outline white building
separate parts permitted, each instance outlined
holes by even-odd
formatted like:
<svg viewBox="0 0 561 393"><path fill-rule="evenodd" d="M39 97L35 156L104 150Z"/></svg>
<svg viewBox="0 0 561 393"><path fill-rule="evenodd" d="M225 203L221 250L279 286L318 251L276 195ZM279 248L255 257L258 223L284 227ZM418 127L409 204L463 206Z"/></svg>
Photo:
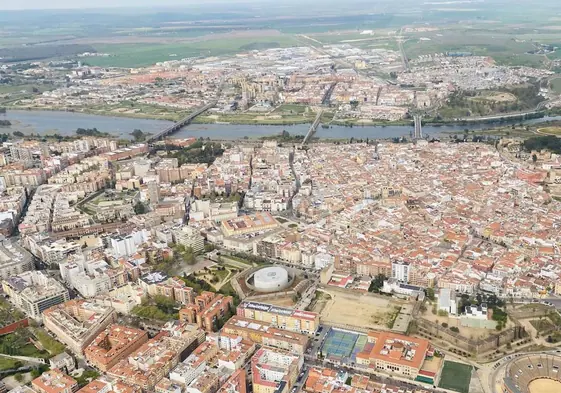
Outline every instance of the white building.
<svg viewBox="0 0 561 393"><path fill-rule="evenodd" d="M33 256L26 250L20 246L17 242L9 240L5 240L0 243L0 279L5 279L15 275L17 275L27 271L34 270Z"/></svg>
<svg viewBox="0 0 561 393"><path fill-rule="evenodd" d="M191 248L195 253L200 252L204 250L204 238L200 235L199 231L191 227L185 226L172 230L175 243L182 245L187 248Z"/></svg>
<svg viewBox="0 0 561 393"><path fill-rule="evenodd" d="M315 269L320 270L321 270L328 266L332 265L334 261L334 257L331 255L327 253L319 253L315 255L314 261L314 265Z"/></svg>
<svg viewBox="0 0 561 393"><path fill-rule="evenodd" d="M410 267L409 263L405 262L398 261L394 261L393 263L392 261L392 274L391 278L393 278L399 281L404 282L408 282L409 280L409 275Z"/></svg>
<svg viewBox="0 0 561 393"><path fill-rule="evenodd" d="M150 237L149 232L144 229L142 230L136 231L127 236L119 236L111 238L111 247L113 250L113 255L118 258L118 257L129 256L135 254L138 250L138 245L148 241Z"/></svg>
<svg viewBox="0 0 561 393"><path fill-rule="evenodd" d="M9 297L11 302L30 317L39 320L43 311L55 305L65 302L69 300L69 295L68 291L61 283L39 271L29 271L16 276L10 277L2 282L2 287L4 291Z"/></svg>
<svg viewBox="0 0 561 393"><path fill-rule="evenodd" d="M197 355L191 354L183 363L179 363L169 375L169 379L174 382L187 386L204 371L207 365L207 361L203 361L199 363L193 368L190 363L194 363L194 357Z"/></svg>
<svg viewBox="0 0 561 393"><path fill-rule="evenodd" d="M446 312L450 315L457 315L457 308L456 293L452 291L448 288L441 288L438 297L438 309Z"/></svg>
<svg viewBox="0 0 561 393"><path fill-rule="evenodd" d="M57 265L64 261L68 256L73 254L81 250L81 245L76 242L72 241L66 241L64 238L59 240L48 244L42 244L40 248L40 253L39 257L46 263L50 265Z"/></svg>
<svg viewBox="0 0 561 393"><path fill-rule="evenodd" d="M236 218L238 215L238 202L212 203L208 200L196 200L191 204L190 215L190 220L198 221L207 220L219 222Z"/></svg>

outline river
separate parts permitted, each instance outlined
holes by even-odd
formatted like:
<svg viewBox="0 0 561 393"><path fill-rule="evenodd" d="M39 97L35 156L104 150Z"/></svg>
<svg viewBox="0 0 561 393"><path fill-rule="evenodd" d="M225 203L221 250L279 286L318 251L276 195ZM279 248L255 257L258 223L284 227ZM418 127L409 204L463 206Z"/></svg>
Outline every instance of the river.
<svg viewBox="0 0 561 393"><path fill-rule="evenodd" d="M139 129L145 132L155 133L169 126L172 122L161 120L155 120L92 115L72 112L52 111L16 111L0 115L0 119L12 121L12 125L8 127L0 127L0 133L19 131L28 134L32 132L42 134L57 133L61 135L74 135L77 128L94 128L120 138L131 139L130 133L135 129ZM287 126L265 125L204 124L203 124L190 124L172 135L177 138L194 137L209 137L213 139L237 139L245 137L256 138L278 134L285 130L294 135L305 135L309 129L309 124L303 124ZM320 126L315 137L336 139L355 138L390 138L402 136L409 136L413 130L413 126L356 126L352 127L336 126L325 129ZM482 130L492 127L492 124L475 123L466 125L423 126L423 134L433 136L437 136L453 132L461 132L467 128L471 130ZM532 124L550 120L561 120L560 116L522 121L523 124ZM520 121L503 122L501 126L506 126L520 123Z"/></svg>

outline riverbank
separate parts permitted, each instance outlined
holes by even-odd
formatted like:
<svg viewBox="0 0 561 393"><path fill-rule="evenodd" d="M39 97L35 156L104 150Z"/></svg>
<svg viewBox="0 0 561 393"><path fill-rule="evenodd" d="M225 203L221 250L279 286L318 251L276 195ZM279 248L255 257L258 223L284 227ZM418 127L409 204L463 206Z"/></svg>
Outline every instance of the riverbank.
<svg viewBox="0 0 561 393"><path fill-rule="evenodd" d="M275 116L268 116L261 114L250 115L244 114L237 114L201 115L193 120L191 124L212 124L266 126L291 126L305 124L312 124L315 117L312 112L311 116L297 116L293 115L279 118ZM189 114L188 111L171 112L161 115L140 112L100 110L91 108L67 108L45 107L13 106L7 107L8 111L49 112L59 112L84 114L97 116L164 121L177 122ZM561 115L561 108L554 110L546 110L530 114L506 113L493 118L455 119L444 119L440 120L428 119L423 121L423 126L441 127L458 126L468 127L480 124L487 124L491 126L497 124L504 124ZM413 126L413 120L407 119L393 121L362 119L334 119L327 117L321 121L327 126L354 127L374 127Z"/></svg>
<svg viewBox="0 0 561 393"><path fill-rule="evenodd" d="M18 131L25 134L36 133L40 135L57 134L64 136L75 136L77 128L93 128L117 138L132 140L131 133L137 129L145 133L155 134L173 124L172 121L147 119L143 117L117 116L104 116L74 111L63 112L51 110L36 111L32 110L19 111L9 110L6 115L1 115L2 118L10 121L13 125L3 128L5 132L12 133ZM310 127L308 123L266 124L240 124L219 122L207 123L193 122L174 133L173 138L208 138L222 140L250 139L279 135L288 132L291 136L306 135ZM386 122L378 125L364 124L350 126L325 123L319 126L315 136L322 139L381 139L401 137L410 138L413 131L413 123L403 121L396 124ZM520 123L531 128L536 123L541 123L551 120L561 121L561 117L546 118L500 123L494 126L486 123L465 125L445 124L423 125L423 135L431 137L448 137L449 133L458 134L468 133L491 134L495 132L485 130L501 128L506 133L510 126L520 127Z"/></svg>

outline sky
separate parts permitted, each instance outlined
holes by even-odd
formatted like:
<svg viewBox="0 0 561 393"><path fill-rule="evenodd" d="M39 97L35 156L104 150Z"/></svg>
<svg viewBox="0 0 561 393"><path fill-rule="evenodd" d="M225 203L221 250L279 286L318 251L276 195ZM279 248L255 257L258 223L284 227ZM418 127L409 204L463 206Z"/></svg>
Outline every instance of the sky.
<svg viewBox="0 0 561 393"><path fill-rule="evenodd" d="M206 0L0 0L0 10L18 10L41 9L74 9L91 8L126 7L174 6L190 4L195 4L199 2L209 2Z"/></svg>

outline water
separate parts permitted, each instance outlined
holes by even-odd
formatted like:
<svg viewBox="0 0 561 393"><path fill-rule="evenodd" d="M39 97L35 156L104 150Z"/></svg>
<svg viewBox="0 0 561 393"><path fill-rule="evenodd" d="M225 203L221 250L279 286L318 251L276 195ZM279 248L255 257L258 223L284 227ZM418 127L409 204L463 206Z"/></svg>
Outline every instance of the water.
<svg viewBox="0 0 561 393"><path fill-rule="evenodd" d="M0 133L18 131L28 134L32 132L40 134L57 133L61 135L75 135L76 128L94 128L120 138L131 139L130 133L135 129L139 129L145 132L155 133L169 126L172 122L167 121L91 115L79 113L50 111L8 111L7 115L0 115L0 119L6 119L12 122L12 126L0 128ZM204 124L191 124L172 135L177 138L194 137L209 137L213 139L237 139L245 137L256 138L278 134L285 130L294 135L305 135L309 128L309 124L303 124L287 126L264 125ZM352 127L336 126L325 129L320 126L317 131L316 136L322 138L344 139L352 138L390 138L402 136L409 136L413 130L413 126L393 126L356 126ZM466 125L423 126L424 135L437 136L453 132L461 132L465 129L474 130L483 130L494 126L491 124L477 123ZM523 124L532 124L550 120L561 120L560 116L522 121ZM503 127L521 123L519 120L501 123Z"/></svg>
<svg viewBox="0 0 561 393"><path fill-rule="evenodd" d="M106 132L117 137L127 139L131 139L130 133L135 129L140 129L145 132L155 133L174 123L169 121L130 118L106 116L101 116L70 112L54 111L13 111L9 110L6 115L0 115L0 119L8 120L13 124L9 127L0 127L0 133L17 131L21 131L25 134L36 133L43 135L56 133L64 136L75 135L75 131L79 128L96 128L101 132Z"/></svg>

